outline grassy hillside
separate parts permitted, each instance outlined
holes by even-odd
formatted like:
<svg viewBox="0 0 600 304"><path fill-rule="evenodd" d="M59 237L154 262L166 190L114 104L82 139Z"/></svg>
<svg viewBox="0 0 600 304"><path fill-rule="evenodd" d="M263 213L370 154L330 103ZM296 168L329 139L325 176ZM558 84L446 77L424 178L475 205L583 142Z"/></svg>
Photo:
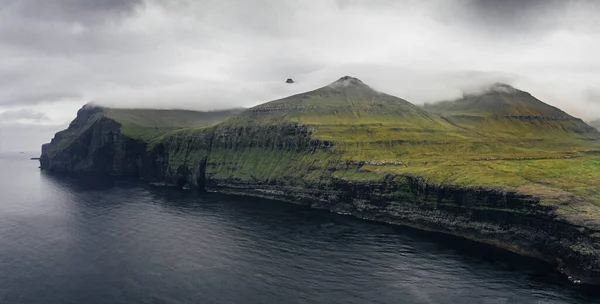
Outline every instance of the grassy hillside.
<svg viewBox="0 0 600 304"><path fill-rule="evenodd" d="M471 115L490 116L498 118L511 115L514 116L536 116L560 118L574 118L557 108L549 105L537 99L528 93L514 88L505 84L494 84L481 92L476 94L467 94L464 98L452 101L448 101L431 104L427 104L426 108L428 112L434 113L442 115L446 114L459 115Z"/></svg>
<svg viewBox="0 0 600 304"><path fill-rule="evenodd" d="M346 76L331 84L316 90L269 102L247 110L240 114L224 122L221 126L246 126L295 124L309 126L315 137L321 140L335 141L338 145L345 142L354 144L388 144L395 141L419 141L426 137L432 140L436 139L440 140L450 137L464 137L454 127L443 120L430 114L405 100L374 90L355 78Z"/></svg>
<svg viewBox="0 0 600 304"><path fill-rule="evenodd" d="M212 175L219 178L234 178L256 182L297 184L326 182L332 178L351 180L380 180L387 176L413 175L423 177L434 183L467 186L487 186L517 189L521 192L546 197L546 202L554 204L570 195L582 196L587 203L600 205L600 194L596 181L600 180L600 134L582 121L540 101L529 94L509 87L493 87L488 92L426 107L425 111L399 98L375 91L358 80L350 77L344 77L330 85L313 91L266 103L250 109L218 125L216 133L229 134L236 128L254 128L254 132L238 138L211 154L214 164ZM298 149L276 149L271 146L260 147L262 141L271 136L268 131L261 132L259 126L274 126L282 130L291 125L306 127L306 134L292 128L282 141L305 135L316 141L331 143L328 148L306 153Z"/></svg>
<svg viewBox="0 0 600 304"><path fill-rule="evenodd" d="M412 104L402 99L373 90L358 79L347 76L331 84L316 90L273 101L257 106L246 111L235 120L236 123L245 124L259 124L296 123L316 125L396 124L400 124L417 128L436 127L436 121L431 118L429 114Z"/></svg>
<svg viewBox="0 0 600 304"><path fill-rule="evenodd" d="M180 129L212 125L221 122L238 113L243 111L243 109L236 109L217 111L211 111L205 112L185 110L172 110L168 109L164 110L150 109L129 109L101 108L103 115L116 121L122 125L122 133L130 137L150 141L168 132Z"/></svg>
<svg viewBox="0 0 600 304"><path fill-rule="evenodd" d="M503 84L496 84L483 93L470 95L458 100L425 105L424 109L430 113L438 115L448 122L458 127L483 136L503 136L512 139L525 137L534 139L547 138L569 140L577 138L582 139L600 139L600 133L586 124L581 120L571 116L559 109L544 103L528 93Z"/></svg>

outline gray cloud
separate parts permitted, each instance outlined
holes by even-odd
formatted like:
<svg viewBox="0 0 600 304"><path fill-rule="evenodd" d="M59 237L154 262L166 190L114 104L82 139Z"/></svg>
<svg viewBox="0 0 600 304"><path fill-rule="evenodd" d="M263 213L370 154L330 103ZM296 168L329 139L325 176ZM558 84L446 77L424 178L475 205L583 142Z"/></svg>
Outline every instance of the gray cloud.
<svg viewBox="0 0 600 304"><path fill-rule="evenodd" d="M598 9L599 5L597 1L591 0L449 0L420 1L416 0L336 0L337 6L341 9L351 9L355 8L384 11L389 10L418 10L425 13L424 17L430 17L438 19L447 24L457 24L471 31L486 35L511 35L526 36L533 33L547 32L563 26L570 13L594 9ZM585 20L589 24L594 20ZM584 20L578 20L581 24Z"/></svg>
<svg viewBox="0 0 600 304"><path fill-rule="evenodd" d="M547 29L556 26L560 22L560 18L569 2L564 0L504 0L500 1L494 0L466 0L465 12L468 14L468 20L484 28L498 32L507 31L511 33L518 32L522 33L533 30Z"/></svg>
<svg viewBox="0 0 600 304"><path fill-rule="evenodd" d="M20 57L26 57L42 53L48 55L71 55L82 52L90 53L107 51L106 46L110 45L110 49L116 52L136 46L144 42L139 39L132 39L128 33L122 33L120 26L128 19L134 17L137 11L143 9L143 0L64 0L48 1L26 0L8 0L0 10L0 17L3 22L0 26L0 39L3 45L3 49L12 49L22 53Z"/></svg>
<svg viewBox="0 0 600 304"><path fill-rule="evenodd" d="M600 104L600 87L590 87L586 92L586 96L589 102L592 103L596 104Z"/></svg>
<svg viewBox="0 0 600 304"><path fill-rule="evenodd" d="M80 99L81 95L76 92L58 92L49 90L45 90L41 92L16 92L13 94L0 93L0 104L9 106L28 105L33 105L41 103L54 103L66 100L73 99Z"/></svg>
<svg viewBox="0 0 600 304"><path fill-rule="evenodd" d="M115 18L122 18L134 13L137 8L143 4L143 0L60 0L48 1L26 0L8 0L2 7L3 10L9 10L14 14L22 18L54 22L77 22L83 24L91 24L101 22L110 21Z"/></svg>
<svg viewBox="0 0 600 304"><path fill-rule="evenodd" d="M67 127L67 124L51 125L36 125L15 123L7 124L0 122L0 152L15 152L19 151L36 152L40 152L41 144L48 141L53 137L56 132Z"/></svg>
<svg viewBox="0 0 600 304"><path fill-rule="evenodd" d="M48 121L49 119L46 114L27 109L22 109L18 110L11 110L0 113L0 121L4 123L22 120L28 120L38 122Z"/></svg>

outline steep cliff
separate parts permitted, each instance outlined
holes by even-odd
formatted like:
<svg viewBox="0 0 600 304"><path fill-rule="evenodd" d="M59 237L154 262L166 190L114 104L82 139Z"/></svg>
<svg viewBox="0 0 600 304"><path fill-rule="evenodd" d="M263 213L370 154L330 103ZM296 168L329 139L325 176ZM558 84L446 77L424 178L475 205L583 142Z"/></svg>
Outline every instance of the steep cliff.
<svg viewBox="0 0 600 304"><path fill-rule="evenodd" d="M210 125L223 120L240 112L240 109L210 112L201 112L181 110L150 110L112 109L91 105L86 105L78 111L77 116L66 130L57 133L50 143L43 145L40 160L41 168L52 172L71 173L102 173L114 175L145 176L150 164L150 152L156 143L165 135L187 127Z"/></svg>
<svg viewBox="0 0 600 304"><path fill-rule="evenodd" d="M600 193L597 182L600 176L600 133L567 114L513 90L488 92L486 106L467 116L478 116L477 126L469 126L448 118L463 110L455 108L428 112L402 99L379 92L352 77L345 77L323 88L260 105L233 116L215 125L173 129L149 137L145 132L133 132L138 136L126 136L121 122L95 109L82 109L69 129L58 134L49 146L45 146L41 161L43 169L74 172L94 171L136 175L148 181L182 187L272 198L345 213L368 219L411 226L461 236L548 261L577 280L600 284ZM510 104L510 111L499 113L496 109L506 109ZM496 107L498 99L504 104Z"/></svg>

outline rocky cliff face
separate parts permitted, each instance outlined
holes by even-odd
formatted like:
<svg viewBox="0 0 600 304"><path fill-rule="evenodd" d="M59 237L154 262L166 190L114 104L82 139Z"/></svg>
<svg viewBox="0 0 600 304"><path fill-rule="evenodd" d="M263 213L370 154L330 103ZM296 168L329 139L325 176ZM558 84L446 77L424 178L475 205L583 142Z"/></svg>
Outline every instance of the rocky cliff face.
<svg viewBox="0 0 600 304"><path fill-rule="evenodd" d="M277 186L229 181L211 185L211 190L240 195L249 195L309 205L313 207L351 215L365 219L401 225L450 234L493 245L523 255L541 259L555 266L575 282L583 282L591 284L600 284L600 237L599 230L575 225L556 216L553 209L540 205L536 198L503 191L499 189L455 188L437 187L409 177L402 177L385 182L375 183L335 181L330 185L313 188Z"/></svg>
<svg viewBox="0 0 600 304"><path fill-rule="evenodd" d="M353 166L359 169L359 164L342 164L328 161L325 166L309 168L305 172L297 173L289 163L284 166L291 172L278 172L270 178L259 178L260 174L243 174L258 169L258 161L284 163L288 157L292 163L305 155L317 155L317 158L336 154L334 143L312 139L311 132L306 126L289 125L266 128L227 128L219 127L206 129L200 136L181 133L172 136L150 153L153 171L144 177L148 180L158 181L177 186L232 194L253 196L309 205L315 208L325 209L366 219L408 226L455 235L486 243L518 253L547 261L571 277L573 281L600 284L600 227L580 225L572 222L556 213L556 207L543 204L538 197L523 194L501 188L475 187L464 187L435 184L421 178L408 175L390 175L379 181L353 181L338 179L332 176L336 166ZM314 170L320 178L306 178ZM252 153L262 154L255 158Z"/></svg>
<svg viewBox="0 0 600 304"><path fill-rule="evenodd" d="M40 159L41 168L52 172L75 173L101 173L138 176L144 166L144 159L146 155L146 143L121 135L121 125L113 120L99 115L99 109L94 107L84 107L79 111L76 119L72 122L67 130L57 133L50 143L43 145L42 150L42 155Z"/></svg>

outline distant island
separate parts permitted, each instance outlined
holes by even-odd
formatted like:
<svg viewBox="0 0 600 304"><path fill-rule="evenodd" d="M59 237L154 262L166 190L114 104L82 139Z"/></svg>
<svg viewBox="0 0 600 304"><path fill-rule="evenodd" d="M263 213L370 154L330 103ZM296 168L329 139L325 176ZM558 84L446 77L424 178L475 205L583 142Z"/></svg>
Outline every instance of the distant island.
<svg viewBox="0 0 600 304"><path fill-rule="evenodd" d="M403 225L455 235L500 247L516 253L537 258L552 264L576 282L600 285L600 133L585 122L539 100L530 94L504 84L495 84L478 94L466 95L462 99L437 103L419 107L397 97L376 91L358 79L346 76L322 88L262 104L253 108L210 112L175 110L115 109L89 105L82 108L73 122L42 147L40 165L43 170L60 173L90 173L135 176L147 182L184 188L269 198L308 205L371 220Z"/></svg>

